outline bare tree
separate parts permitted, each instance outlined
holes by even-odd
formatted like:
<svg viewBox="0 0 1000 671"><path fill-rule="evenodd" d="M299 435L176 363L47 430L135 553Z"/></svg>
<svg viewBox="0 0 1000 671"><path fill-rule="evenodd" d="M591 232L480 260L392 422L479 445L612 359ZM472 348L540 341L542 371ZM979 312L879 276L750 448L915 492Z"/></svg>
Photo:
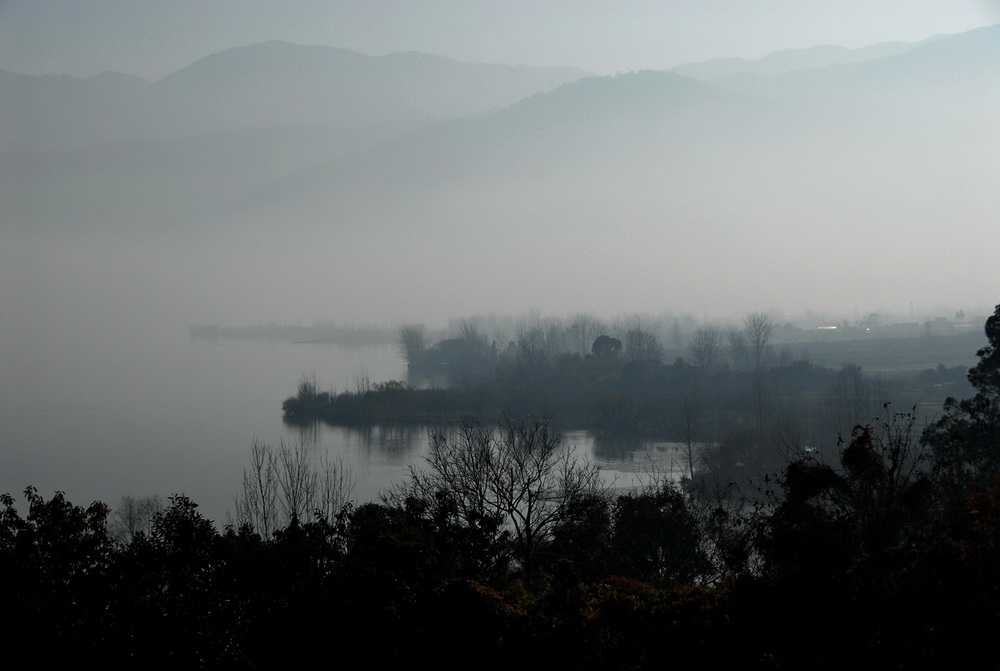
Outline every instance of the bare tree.
<svg viewBox="0 0 1000 671"><path fill-rule="evenodd" d="M702 404L700 375L692 374L682 388L678 405L681 432L685 449L688 467L688 476L693 482L695 475L695 469L699 448L698 439L701 426Z"/></svg>
<svg viewBox="0 0 1000 671"><path fill-rule="evenodd" d="M682 350L684 342L684 330L679 319L675 317L668 332L668 339L673 349L679 352Z"/></svg>
<svg viewBox="0 0 1000 671"><path fill-rule="evenodd" d="M398 345L400 353L408 365L412 366L420 362L426 349L425 336L425 328L423 324L404 324L398 328Z"/></svg>
<svg viewBox="0 0 1000 671"><path fill-rule="evenodd" d="M470 318L459 320L458 325L459 337L472 344L485 346L486 342L485 336L481 333L480 320Z"/></svg>
<svg viewBox="0 0 1000 671"><path fill-rule="evenodd" d="M269 538L277 526L278 512L278 489L276 467L273 451L270 446L255 439L251 448L250 467L244 470L241 492L235 500L236 520L239 525L248 524L264 537Z"/></svg>
<svg viewBox="0 0 1000 671"><path fill-rule="evenodd" d="M327 452L319 462L318 483L316 499L313 504L313 511L318 513L327 520L333 520L351 502L353 491L356 485L357 478L339 456L333 460Z"/></svg>
<svg viewBox="0 0 1000 671"><path fill-rule="evenodd" d="M747 368L749 364L749 355L746 336L743 330L734 328L727 330L727 337L729 354L734 368L739 370L743 370Z"/></svg>
<svg viewBox="0 0 1000 671"><path fill-rule="evenodd" d="M843 436L848 436L855 426L864 426L870 424L878 415L885 400L879 379L869 380L865 375L860 366L853 364L844 364L837 373L828 395L828 404L837 433Z"/></svg>
<svg viewBox="0 0 1000 671"><path fill-rule="evenodd" d="M499 324L495 324L489 337L491 341L490 346L492 356L499 361L506 355L508 346L513 342L508 335L509 331L506 327Z"/></svg>
<svg viewBox="0 0 1000 671"><path fill-rule="evenodd" d="M113 510L109 531L111 536L121 541L127 541L139 533L144 533L148 531L155 515L164 508L163 499L158 495L139 497L124 495L121 499L118 507Z"/></svg>
<svg viewBox="0 0 1000 671"><path fill-rule="evenodd" d="M582 496L605 493L597 464L579 461L558 433L551 431L546 420L522 421L509 420L494 428L465 423L452 435L439 431L430 433L430 452L427 458L429 471L411 470L411 487L414 493L427 497L442 492L455 497L460 517L469 525L480 525L483 520L495 522L497 533L510 533L526 578L531 579L537 554L546 543L555 524L562 519L570 503Z"/></svg>
<svg viewBox="0 0 1000 671"><path fill-rule="evenodd" d="M306 447L301 442L290 446L282 441L275 456L278 491L278 499L283 519L288 521L306 519L315 500L318 488L318 477L311 467Z"/></svg>
<svg viewBox="0 0 1000 671"><path fill-rule="evenodd" d="M775 324L766 313L751 313L746 316L744 320L745 331L750 353L753 359L755 369L760 370L763 357L774 332Z"/></svg>
<svg viewBox="0 0 1000 671"><path fill-rule="evenodd" d="M702 368L708 370L713 367L719 355L722 343L722 338L719 329L710 325L696 330L691 338L690 347L695 363Z"/></svg>
<svg viewBox="0 0 1000 671"><path fill-rule="evenodd" d="M572 322L569 328L573 341L575 351L582 356L590 354L593 341L606 327L599 319L587 314L578 314L572 318Z"/></svg>
<svg viewBox="0 0 1000 671"><path fill-rule="evenodd" d="M298 384L297 393L298 400L305 402L315 402L318 393L319 383L316 372L314 370L309 374L303 374Z"/></svg>
<svg viewBox="0 0 1000 671"><path fill-rule="evenodd" d="M358 375L354 379L353 384L355 392L358 396L362 396L372 390L372 384L366 368L362 367Z"/></svg>
<svg viewBox="0 0 1000 671"><path fill-rule="evenodd" d="M694 480L696 463L703 449L704 414L704 400L703 395L705 378L713 367L722 350L722 334L718 328L710 325L697 329L692 336L690 345L697 367L687 367L687 373L679 390L677 409L679 414L681 432L686 450L689 477Z"/></svg>
<svg viewBox="0 0 1000 671"><path fill-rule="evenodd" d="M467 385L490 370L493 363L493 355L488 338L482 331L480 327L480 321L476 319L463 319L458 322L459 339L461 343L461 356L453 363L454 367L451 371L455 381Z"/></svg>
<svg viewBox="0 0 1000 671"><path fill-rule="evenodd" d="M516 327L516 344L519 361L530 366L537 366L543 364L547 358L546 345L546 335L541 326L522 323Z"/></svg>
<svg viewBox="0 0 1000 671"><path fill-rule="evenodd" d="M545 346L546 354L550 359L568 351L570 346L568 341L566 329L564 327L561 320L554 318L546 320L545 329Z"/></svg>
<svg viewBox="0 0 1000 671"><path fill-rule="evenodd" d="M623 343L627 358L636 361L661 361L665 352L662 346L652 331L643 328L639 320L635 319L628 327L624 334Z"/></svg>
<svg viewBox="0 0 1000 671"><path fill-rule="evenodd" d="M267 539L276 531L295 520L307 519L311 515L319 515L331 520L349 501L357 480L350 471L339 459L331 460L328 453L320 460L318 471L314 464L309 450L303 442L290 445L281 440L277 449L255 439L252 446L250 467L244 470L241 490L235 501L236 522L240 525L247 524Z"/></svg>
<svg viewBox="0 0 1000 671"><path fill-rule="evenodd" d="M773 384L763 369L763 359L775 327L773 321L764 313L752 313L745 316L744 323L749 352L752 358L753 366L750 377L751 393L750 397L755 417L755 448L760 464L766 465L766 431L771 419L775 394L773 388Z"/></svg>

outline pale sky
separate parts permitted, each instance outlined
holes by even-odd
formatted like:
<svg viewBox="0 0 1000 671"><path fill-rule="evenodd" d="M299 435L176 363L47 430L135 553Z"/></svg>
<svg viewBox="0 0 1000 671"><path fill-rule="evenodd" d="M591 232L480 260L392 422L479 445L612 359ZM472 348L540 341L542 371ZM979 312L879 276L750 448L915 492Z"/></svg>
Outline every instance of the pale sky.
<svg viewBox="0 0 1000 671"><path fill-rule="evenodd" d="M1000 0L640 0L629 2L602 0L281 0L0 0L0 68L26 74L68 74L83 77L111 70L157 79L211 53L271 39L348 48L375 56L396 51L421 51L465 61L536 65L573 66L601 74L644 69L666 69L680 63L730 56L759 58L775 50L829 44L856 47L889 40L909 41L1000 23Z"/></svg>
<svg viewBox="0 0 1000 671"><path fill-rule="evenodd" d="M991 305L997 290L997 165L995 109L986 108L960 118L983 121L973 128L943 126L933 141L912 142L905 126L895 130L896 144L867 148L864 135L850 136L852 154L831 133L758 153L752 160L715 144L688 158L693 168L655 152L609 166L571 163L570 157L544 156L547 172L463 181L461 188L437 188L404 201L402 196L347 204L324 200L326 191L257 214L261 240L248 235L237 249L219 232L220 246L192 252L141 239L146 224L165 240L172 229L150 223L112 222L136 237L110 245L100 236L65 253L95 275L91 285L53 273L70 261L39 262L7 241L0 249L21 271L1 267L14 280L39 274L45 290L22 291L26 304L42 293L53 295L54 314L63 315L65 287L73 282L112 305L107 284L138 292L132 299L165 313L162 296L167 294L185 323L253 323L270 319L442 319L484 310L514 313L532 307L551 312L693 310L734 315L744 310L905 307L915 298L931 306L954 299ZM0 67L24 74L96 75L109 69L156 80L214 52L273 39L348 48L375 56L400 50L433 53L462 61L575 67L601 74L673 67L681 63L731 56L759 58L776 50L834 44L853 48L890 40L914 41L1000 23L1000 0L640 0L629 2L602 0L169 0L0 0ZM423 245L394 271L338 302L317 304L300 286L349 286L367 271L366 256L383 256L384 239L365 231L373 224L407 222L393 248ZM462 251L494 244L494 281L467 287L453 281L457 271L438 268L443 239L470 276L480 271L483 259ZM538 244L537 255L560 249L577 260L565 267L540 258L532 275L516 239L496 233L510 221L520 222ZM705 223L763 232L749 240L728 238L726 261L706 265L701 258L719 258L719 241L700 235ZM782 293L761 291L777 257L798 260ZM684 252L672 228L659 222L675 220L692 230L690 245L704 245L704 257ZM300 240L287 231L286 221L317 228L305 263ZM334 207L357 234L353 247L328 221ZM270 261L281 248L282 269L260 274L258 253ZM692 285L690 277L708 277L696 291L669 292L664 287ZM595 267L615 270L615 282L595 280ZM68 171L61 186L87 184L83 176ZM822 265L799 251L824 248ZM852 249L863 236L872 262ZM839 258L853 258L854 275L845 272ZM58 224L72 230L78 209ZM888 266L881 259L883 247L897 255ZM112 169L101 184L115 194ZM187 176L169 173L183 193ZM96 202L106 192L79 189ZM633 234L602 237L618 227ZM841 274L834 286L827 279L832 269ZM38 241L38 256L54 255ZM536 287L561 287L542 294ZM109 268L122 270L109 281Z"/></svg>

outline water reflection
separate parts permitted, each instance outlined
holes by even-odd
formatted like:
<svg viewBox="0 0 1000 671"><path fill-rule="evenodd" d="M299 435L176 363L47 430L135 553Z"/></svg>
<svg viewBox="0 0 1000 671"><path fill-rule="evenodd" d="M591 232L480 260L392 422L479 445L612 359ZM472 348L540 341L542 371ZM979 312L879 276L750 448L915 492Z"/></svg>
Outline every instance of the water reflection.
<svg viewBox="0 0 1000 671"><path fill-rule="evenodd" d="M679 481L687 471L686 447L681 443L657 440L630 435L598 434L587 431L571 431L564 434L565 440L576 447L578 454L599 463L608 485L617 491L623 492L637 489L656 481Z"/></svg>
<svg viewBox="0 0 1000 671"><path fill-rule="evenodd" d="M409 464L424 451L426 444L426 428L416 425L373 425L365 427L343 427L338 429L341 433L341 439L353 452L378 456L381 460Z"/></svg>
<svg viewBox="0 0 1000 671"><path fill-rule="evenodd" d="M293 392L304 373L315 377L323 389L335 383L346 389L361 370L376 380L400 379L406 370L394 346L347 348L333 345L240 341L211 342L190 340L185 329L151 329L126 340L80 339L48 343L45 338L16 343L0 340L0 360L45 363L36 370L25 368L23 374L0 376L0 441L0 492L16 493L31 483L43 492L64 491L72 502L100 500L116 505L122 495L144 496L183 493L197 502L205 515L221 523L232 506L255 439L277 447L280 441L308 446L318 460L339 458L357 476L356 501L375 501L382 491L407 478L410 466L421 467L428 448L427 425L401 424L346 427L313 422L289 425L282 421L281 401ZM598 462L615 487L631 486L634 471L646 470L649 453L658 464L681 459L662 443L574 431L565 433L567 442L577 448L578 455Z"/></svg>
<svg viewBox="0 0 1000 671"><path fill-rule="evenodd" d="M285 425L294 427L298 442L306 446L314 447L318 446L320 438L320 423L317 421L308 421L298 422L293 424L285 420Z"/></svg>
<svg viewBox="0 0 1000 671"><path fill-rule="evenodd" d="M302 443L314 447L318 458L325 454L340 458L358 477L358 501L377 499L379 494L409 477L410 467L421 468L428 449L428 431L432 429L450 435L459 430L457 425L433 427L415 424L388 424L364 426L335 426L317 422L307 422L289 428ZM688 471L686 447L680 443L630 436L594 433L583 430L563 431L563 439L574 451L578 458L594 461L600 465L606 485L619 492L633 491L655 481L679 481Z"/></svg>

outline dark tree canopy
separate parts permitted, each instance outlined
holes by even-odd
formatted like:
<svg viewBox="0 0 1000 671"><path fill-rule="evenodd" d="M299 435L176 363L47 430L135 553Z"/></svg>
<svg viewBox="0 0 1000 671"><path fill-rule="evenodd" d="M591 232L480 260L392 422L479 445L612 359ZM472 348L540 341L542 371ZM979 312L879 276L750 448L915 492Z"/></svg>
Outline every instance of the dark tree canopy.
<svg viewBox="0 0 1000 671"><path fill-rule="evenodd" d="M938 458L984 474L1000 464L1000 304L985 323L985 332L989 344L976 352L980 360L968 373L968 379L978 392L971 398L959 400L950 397L944 403L944 416L927 428L923 435L923 442L933 448Z"/></svg>
<svg viewBox="0 0 1000 671"><path fill-rule="evenodd" d="M980 360L969 372L968 377L971 384L982 394L986 394L995 399L1000 396L1000 305L997 305L993 315L988 318L985 324L985 332L989 344L976 352Z"/></svg>
<svg viewBox="0 0 1000 671"><path fill-rule="evenodd" d="M592 354L596 357L603 358L617 356L621 353L623 346L621 340L605 335L600 335L595 340L592 346Z"/></svg>

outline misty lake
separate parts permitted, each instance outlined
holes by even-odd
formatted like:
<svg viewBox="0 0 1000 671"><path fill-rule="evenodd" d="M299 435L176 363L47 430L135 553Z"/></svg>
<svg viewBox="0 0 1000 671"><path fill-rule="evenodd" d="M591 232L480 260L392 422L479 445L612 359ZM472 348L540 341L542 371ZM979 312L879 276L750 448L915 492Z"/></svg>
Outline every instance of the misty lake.
<svg viewBox="0 0 1000 671"><path fill-rule="evenodd" d="M75 332L35 332L0 340L0 360L6 373L0 380L0 490L19 497L26 486L33 485L46 497L61 489L74 504L85 505L98 498L113 507L122 495L187 494L221 527L237 493L254 439L270 444L303 440L317 453L341 458L357 477L355 500L372 500L385 488L407 476L409 465L420 465L427 443L424 426L376 426L362 429L320 426L303 431L282 423L281 400L294 393L301 376L315 374L322 389L348 390L363 375L374 381L406 378L405 366L394 345L352 346L240 340L196 340L183 328L149 328L134 324L110 336L104 328L87 329L83 319ZM632 485L636 471L647 470L651 458L662 471L682 461L672 444L628 439L599 438L583 431L565 432L565 439L583 455L600 463L608 481L625 488Z"/></svg>

